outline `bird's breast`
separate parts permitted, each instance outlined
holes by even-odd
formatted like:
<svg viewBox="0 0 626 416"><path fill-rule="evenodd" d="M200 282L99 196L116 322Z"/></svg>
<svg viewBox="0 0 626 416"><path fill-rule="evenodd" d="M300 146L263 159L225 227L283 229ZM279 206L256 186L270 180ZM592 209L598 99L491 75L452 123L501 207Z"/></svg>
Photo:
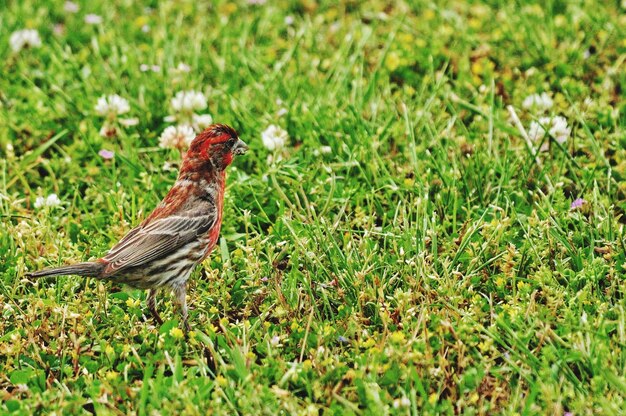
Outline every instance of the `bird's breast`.
<svg viewBox="0 0 626 416"><path fill-rule="evenodd" d="M215 221L213 227L210 228L204 237L205 251L202 260L206 259L210 254L216 245L218 241L221 228L224 196L223 184L221 184L223 188L219 189L212 188L209 193L212 197L214 203L215 215Z"/></svg>

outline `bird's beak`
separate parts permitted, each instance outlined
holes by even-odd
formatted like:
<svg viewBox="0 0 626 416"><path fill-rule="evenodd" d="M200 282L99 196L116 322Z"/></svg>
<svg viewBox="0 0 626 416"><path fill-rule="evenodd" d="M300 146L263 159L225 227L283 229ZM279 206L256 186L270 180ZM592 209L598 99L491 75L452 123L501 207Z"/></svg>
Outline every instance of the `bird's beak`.
<svg viewBox="0 0 626 416"><path fill-rule="evenodd" d="M248 149L248 145L240 139L238 137L238 142L234 145L233 149L233 153L237 155L241 155L245 153Z"/></svg>

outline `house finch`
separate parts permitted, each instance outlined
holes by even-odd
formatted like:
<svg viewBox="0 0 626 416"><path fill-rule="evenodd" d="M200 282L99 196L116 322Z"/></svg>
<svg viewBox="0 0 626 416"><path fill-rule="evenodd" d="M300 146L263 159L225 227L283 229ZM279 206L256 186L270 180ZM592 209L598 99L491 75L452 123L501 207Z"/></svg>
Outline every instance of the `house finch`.
<svg viewBox="0 0 626 416"><path fill-rule="evenodd" d="M161 288L171 289L175 295L175 303L179 306L185 330L189 330L186 300L186 283L194 267L210 254L218 239L222 218L225 178L225 169L233 161L233 156L245 153L248 148L231 127L215 123L196 136L184 157L178 178L166 196L155 209L140 225L133 229L103 257L94 261L49 269L27 274L31 277L74 275L93 277L126 284L134 288L149 289L147 306L157 323L163 323L156 309L156 293Z"/></svg>

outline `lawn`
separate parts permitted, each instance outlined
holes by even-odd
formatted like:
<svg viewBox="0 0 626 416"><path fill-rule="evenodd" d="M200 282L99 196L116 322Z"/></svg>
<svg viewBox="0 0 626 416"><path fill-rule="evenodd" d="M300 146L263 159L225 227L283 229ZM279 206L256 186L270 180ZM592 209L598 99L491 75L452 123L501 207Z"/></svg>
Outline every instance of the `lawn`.
<svg viewBox="0 0 626 416"><path fill-rule="evenodd" d="M0 357L0 414L401 414L618 414L626 409L626 232L626 68L626 2L386 1L114 1L8 0L0 8ZM98 258L150 213L175 181L187 137L211 121L232 125L251 149L229 167L221 238L215 251L191 276L188 295L192 330L186 339L169 293L161 294L157 304L165 323L157 327L145 307L146 293L100 280L71 276L34 280L24 276L29 271Z"/></svg>

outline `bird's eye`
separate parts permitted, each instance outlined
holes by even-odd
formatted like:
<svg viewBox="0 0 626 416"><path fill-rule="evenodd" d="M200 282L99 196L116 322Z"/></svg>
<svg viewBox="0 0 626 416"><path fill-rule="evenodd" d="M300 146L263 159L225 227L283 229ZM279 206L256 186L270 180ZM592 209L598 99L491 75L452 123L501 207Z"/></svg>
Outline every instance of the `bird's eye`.
<svg viewBox="0 0 626 416"><path fill-rule="evenodd" d="M234 146L237 141L237 139L236 137L232 137L227 141L227 145L230 147Z"/></svg>

